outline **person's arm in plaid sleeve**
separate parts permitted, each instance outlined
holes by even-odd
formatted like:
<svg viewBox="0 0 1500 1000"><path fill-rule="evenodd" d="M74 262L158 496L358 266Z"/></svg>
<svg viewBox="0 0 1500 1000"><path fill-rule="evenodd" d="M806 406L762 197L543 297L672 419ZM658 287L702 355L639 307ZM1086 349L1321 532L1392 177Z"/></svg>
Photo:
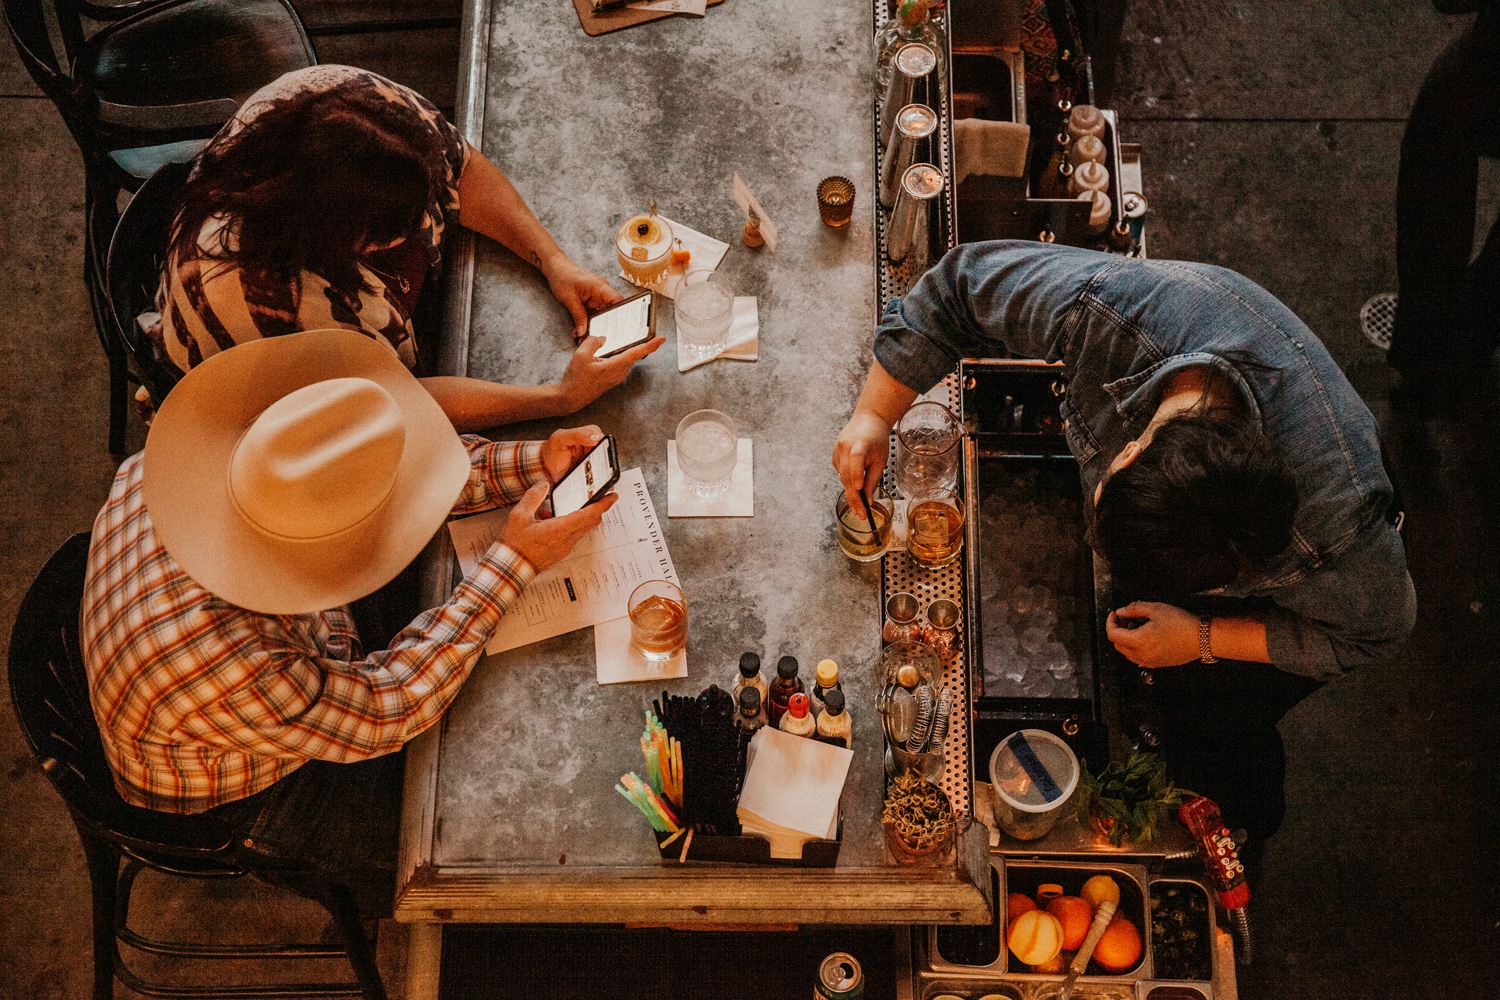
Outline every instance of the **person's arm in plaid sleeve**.
<svg viewBox="0 0 1500 1000"><path fill-rule="evenodd" d="M219 701L184 721L183 729L202 742L264 754L349 762L393 751L438 719L461 687L509 605L539 571L566 556L582 535L600 523L614 496L562 517L537 520L536 511L547 494L548 475L560 476L603 435L593 426L558 431L535 449L544 474L514 505L502 538L493 545L445 604L420 616L384 649L353 663L321 657L304 648L266 616L245 612L214 630L212 659L248 658L238 671L248 678ZM485 478L497 494L516 489L525 474L524 446L518 451L496 450L517 464ZM475 467L482 468L492 446L480 444Z"/></svg>

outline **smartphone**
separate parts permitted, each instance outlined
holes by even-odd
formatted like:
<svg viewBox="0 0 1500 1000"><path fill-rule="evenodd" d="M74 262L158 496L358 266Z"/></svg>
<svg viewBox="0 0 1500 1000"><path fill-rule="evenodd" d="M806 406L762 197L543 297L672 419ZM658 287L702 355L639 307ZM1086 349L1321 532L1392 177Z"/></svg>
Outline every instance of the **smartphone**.
<svg viewBox="0 0 1500 1000"><path fill-rule="evenodd" d="M648 341L655 336L655 296L649 289L613 304L589 318L588 335L604 337L604 342L594 356L605 359Z"/></svg>
<svg viewBox="0 0 1500 1000"><path fill-rule="evenodd" d="M620 474L616 451L615 438L606 436L568 473L553 487L544 506L556 517L569 514L597 501L615 485Z"/></svg>

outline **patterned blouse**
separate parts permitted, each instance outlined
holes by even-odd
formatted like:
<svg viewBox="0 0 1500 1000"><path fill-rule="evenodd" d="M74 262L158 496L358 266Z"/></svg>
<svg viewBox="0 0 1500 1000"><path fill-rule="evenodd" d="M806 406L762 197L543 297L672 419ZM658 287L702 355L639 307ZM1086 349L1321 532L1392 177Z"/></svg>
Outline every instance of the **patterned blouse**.
<svg viewBox="0 0 1500 1000"><path fill-rule="evenodd" d="M411 110L442 142L448 168L445 183L425 212L420 227L395 249L361 259L358 268L368 288L335 288L322 276L306 270L293 282L241 269L233 259L212 258L231 219L221 215L207 221L197 237L202 256L174 257L165 267L156 302L161 321L146 326L160 357L184 372L217 352L245 341L313 329L348 328L388 343L408 368L416 369L419 359L411 312L423 280L437 273L446 215L455 219L459 208L458 185L470 147L430 102L411 90L368 71L346 66L320 65L286 74L252 95L213 141L218 144L238 131L276 100L304 91L362 87Z"/></svg>

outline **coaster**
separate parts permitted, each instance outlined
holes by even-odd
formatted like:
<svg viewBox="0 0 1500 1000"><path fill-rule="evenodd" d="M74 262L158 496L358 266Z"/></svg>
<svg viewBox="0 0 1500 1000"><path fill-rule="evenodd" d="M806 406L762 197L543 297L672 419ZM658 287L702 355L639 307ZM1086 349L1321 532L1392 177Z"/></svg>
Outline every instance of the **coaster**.
<svg viewBox="0 0 1500 1000"><path fill-rule="evenodd" d="M729 490L719 496L704 498L693 493L678 465L675 440L668 440L668 517L749 517L754 515L752 440L742 437L738 441L738 455Z"/></svg>
<svg viewBox="0 0 1500 1000"><path fill-rule="evenodd" d="M736 296L733 301L731 326L726 336L726 346L718 353L705 358L689 355L678 338L677 344L679 372L684 372L718 359L754 362L758 359L758 303L754 296Z"/></svg>
<svg viewBox="0 0 1500 1000"><path fill-rule="evenodd" d="M644 658L631 644L630 618L623 617L594 625L594 632L597 681L600 685L644 681L657 681L688 676L685 648L670 660L654 661Z"/></svg>

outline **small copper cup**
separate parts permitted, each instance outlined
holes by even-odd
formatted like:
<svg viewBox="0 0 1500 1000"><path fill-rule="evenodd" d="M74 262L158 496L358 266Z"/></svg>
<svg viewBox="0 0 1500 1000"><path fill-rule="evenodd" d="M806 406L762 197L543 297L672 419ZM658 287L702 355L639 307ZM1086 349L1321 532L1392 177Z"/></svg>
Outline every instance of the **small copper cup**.
<svg viewBox="0 0 1500 1000"><path fill-rule="evenodd" d="M817 189L817 198L820 216L823 223L831 227L838 228L848 224L852 216L855 198L855 187L849 179L839 176L833 176L822 179Z"/></svg>

